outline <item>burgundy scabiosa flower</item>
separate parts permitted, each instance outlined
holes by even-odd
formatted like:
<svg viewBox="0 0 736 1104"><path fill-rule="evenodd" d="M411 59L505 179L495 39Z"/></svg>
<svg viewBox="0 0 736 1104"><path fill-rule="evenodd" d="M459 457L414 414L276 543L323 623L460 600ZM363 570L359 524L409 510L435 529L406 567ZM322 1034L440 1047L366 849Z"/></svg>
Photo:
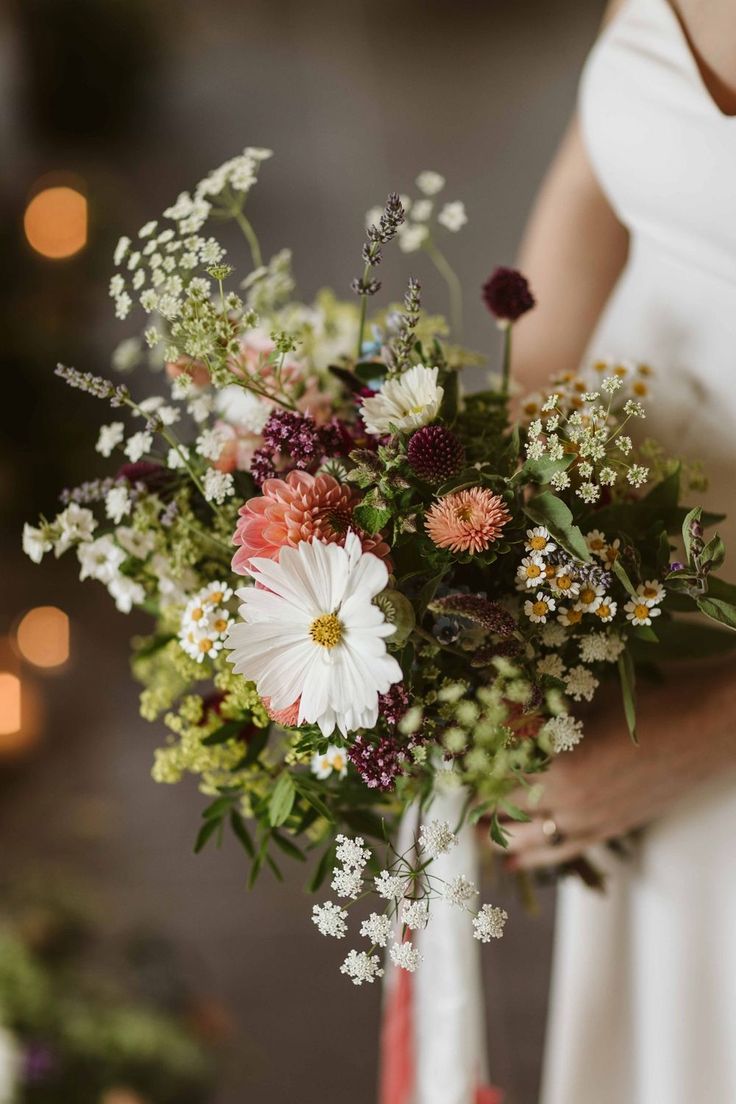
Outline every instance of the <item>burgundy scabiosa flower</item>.
<svg viewBox="0 0 736 1104"><path fill-rule="evenodd" d="M497 267L483 286L483 299L490 312L501 322L514 322L535 306L536 302L531 292L528 282L521 272L515 269L501 266Z"/></svg>
<svg viewBox="0 0 736 1104"><path fill-rule="evenodd" d="M430 483L439 484L458 472L464 463L465 451L461 441L447 428L436 424L419 428L410 439L408 447L408 460L413 471L423 479Z"/></svg>

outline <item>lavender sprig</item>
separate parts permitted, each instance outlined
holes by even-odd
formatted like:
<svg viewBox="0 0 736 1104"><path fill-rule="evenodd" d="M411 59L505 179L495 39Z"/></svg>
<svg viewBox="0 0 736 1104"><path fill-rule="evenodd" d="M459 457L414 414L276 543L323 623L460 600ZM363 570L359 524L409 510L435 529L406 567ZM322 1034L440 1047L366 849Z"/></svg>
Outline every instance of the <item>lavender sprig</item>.
<svg viewBox="0 0 736 1104"><path fill-rule="evenodd" d="M353 292L361 298L361 311L356 358L361 359L367 302L367 297L376 294L382 284L373 276L373 270L382 260L382 245L388 243L396 236L399 226L405 221L405 211L397 193L390 193L383 212L377 224L369 226L362 252L365 268L362 276L353 280L351 285Z"/></svg>
<svg viewBox="0 0 736 1104"><path fill-rule="evenodd" d="M111 406L118 407L126 404L130 399L129 389L124 385L116 384L111 381L87 372L81 372L74 368L58 363L54 373L71 387L90 394L94 397L109 401Z"/></svg>
<svg viewBox="0 0 736 1104"><path fill-rule="evenodd" d="M409 367L411 354L416 340L415 330L419 320L421 305L421 286L415 278L410 277L407 290L404 297L404 311L400 316L398 334L389 345L386 356L391 371L399 373Z"/></svg>

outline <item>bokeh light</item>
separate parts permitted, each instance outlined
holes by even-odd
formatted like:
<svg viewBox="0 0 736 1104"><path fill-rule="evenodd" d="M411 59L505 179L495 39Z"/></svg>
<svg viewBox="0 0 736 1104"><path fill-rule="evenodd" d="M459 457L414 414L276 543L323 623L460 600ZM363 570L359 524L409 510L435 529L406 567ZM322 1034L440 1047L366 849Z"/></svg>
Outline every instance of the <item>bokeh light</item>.
<svg viewBox="0 0 736 1104"><path fill-rule="evenodd" d="M0 674L0 739L16 734L21 729L22 721L22 688L20 678L15 674L3 670Z"/></svg>
<svg viewBox="0 0 736 1104"><path fill-rule="evenodd" d="M37 667L46 668L59 667L68 660L70 652L70 629L68 616L61 610L52 606L41 606L30 610L23 616L16 630L16 646L23 658Z"/></svg>
<svg viewBox="0 0 736 1104"><path fill-rule="evenodd" d="M34 250L47 258L60 259L73 256L87 244L88 216L88 205L85 196L79 191L67 185L44 187L31 199L26 208L23 221L26 238Z"/></svg>

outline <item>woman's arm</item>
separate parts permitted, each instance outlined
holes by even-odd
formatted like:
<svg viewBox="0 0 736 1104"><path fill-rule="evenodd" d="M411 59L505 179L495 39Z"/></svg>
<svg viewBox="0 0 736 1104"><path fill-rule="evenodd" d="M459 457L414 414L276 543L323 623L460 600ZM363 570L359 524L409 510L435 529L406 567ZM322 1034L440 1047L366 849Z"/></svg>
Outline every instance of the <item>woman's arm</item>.
<svg viewBox="0 0 736 1104"><path fill-rule="evenodd" d="M514 373L527 391L544 386L550 375L577 369L602 310L624 266L628 249L628 234L615 215L595 177L583 143L578 117L574 117L543 183L524 236L518 265L528 278L539 305L516 325L514 335ZM605 18L610 19L622 2L617 0L610 5Z"/></svg>

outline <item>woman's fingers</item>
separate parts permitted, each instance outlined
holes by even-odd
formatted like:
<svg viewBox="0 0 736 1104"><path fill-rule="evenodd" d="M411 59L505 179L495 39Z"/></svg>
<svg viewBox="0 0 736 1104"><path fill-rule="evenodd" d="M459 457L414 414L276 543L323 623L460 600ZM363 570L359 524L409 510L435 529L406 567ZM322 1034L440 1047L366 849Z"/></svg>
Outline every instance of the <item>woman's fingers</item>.
<svg viewBox="0 0 736 1104"><path fill-rule="evenodd" d="M578 858L597 841L590 839L574 838L555 845L544 845L537 847L531 847L512 856L508 865L511 870L529 870L564 864Z"/></svg>

